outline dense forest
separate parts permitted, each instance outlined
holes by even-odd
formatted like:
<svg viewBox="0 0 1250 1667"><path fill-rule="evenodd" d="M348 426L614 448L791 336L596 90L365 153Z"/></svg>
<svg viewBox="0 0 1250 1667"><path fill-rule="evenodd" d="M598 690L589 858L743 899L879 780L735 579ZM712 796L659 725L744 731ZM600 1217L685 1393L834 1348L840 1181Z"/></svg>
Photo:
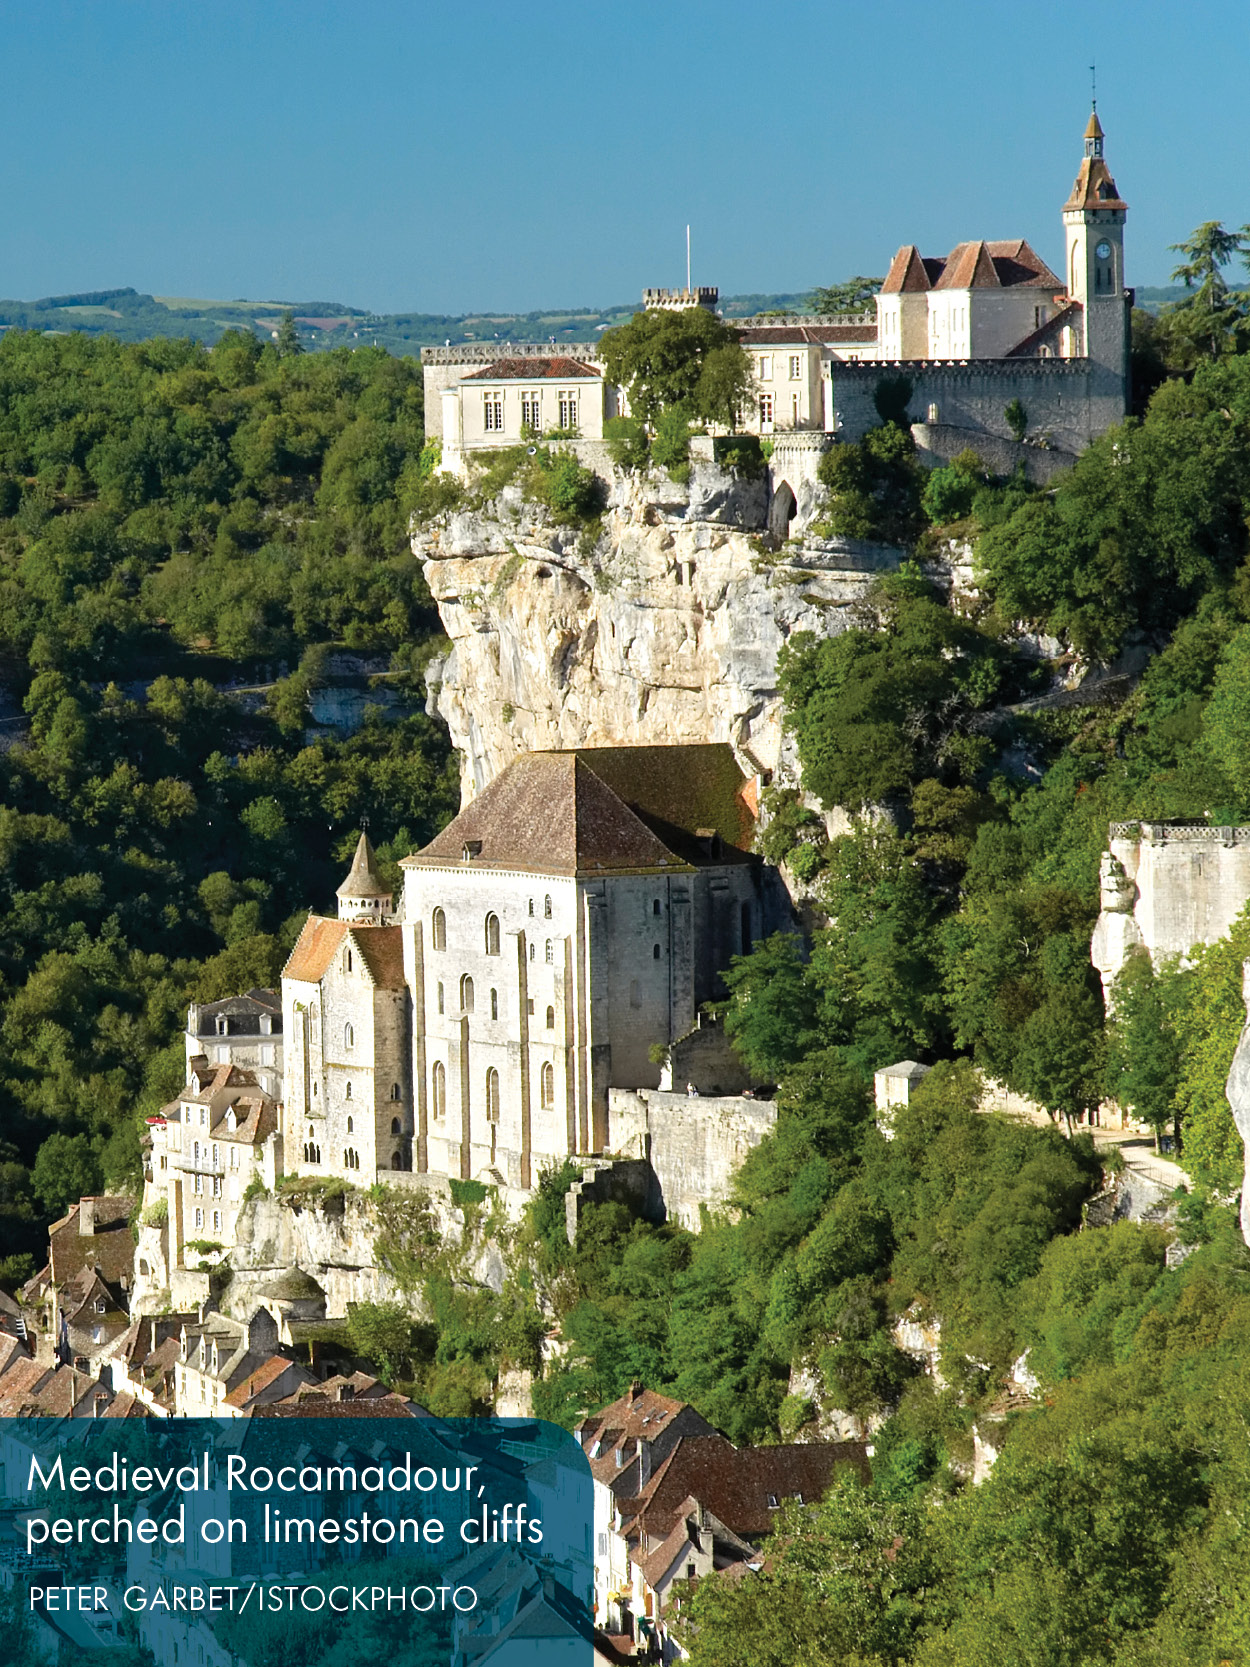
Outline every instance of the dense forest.
<svg viewBox="0 0 1250 1667"><path fill-rule="evenodd" d="M0 760L0 1252L10 1282L43 1252L46 1221L82 1192L136 1182L142 1120L181 1084L185 1004L273 982L307 908L330 898L365 816L385 861L431 836L458 803L446 734L419 711L421 665L439 624L407 540L405 503L419 488L423 439L420 368L375 349L312 356L263 346L250 334L230 333L211 349L173 339L141 343L12 332L0 339L0 674L7 703ZM379 654L414 697L400 722L383 723L380 710L346 741L311 732L307 701L334 646ZM266 687L261 711L230 697L230 683Z"/></svg>

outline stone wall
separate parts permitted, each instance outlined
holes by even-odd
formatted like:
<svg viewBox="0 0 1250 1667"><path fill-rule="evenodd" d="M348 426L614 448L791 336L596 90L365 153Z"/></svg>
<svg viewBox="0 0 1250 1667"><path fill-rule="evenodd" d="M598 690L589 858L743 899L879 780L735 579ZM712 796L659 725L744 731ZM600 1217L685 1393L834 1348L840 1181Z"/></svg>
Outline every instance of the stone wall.
<svg viewBox="0 0 1250 1667"><path fill-rule="evenodd" d="M1211 827L1205 824L1168 825L1143 822L1112 824L1100 874L1101 908L1090 951L1109 999L1112 983L1130 953L1143 948L1155 964L1168 957L1187 957L1196 946L1215 942L1225 935L1250 898L1250 827Z"/></svg>
<svg viewBox="0 0 1250 1667"><path fill-rule="evenodd" d="M1026 408L1028 439L1048 438L1059 449L1076 454L1125 415L1124 379L1091 359L1006 359L958 362L923 361L832 363L831 372L836 431L842 440L855 440L881 421L873 399L881 379L904 376L913 385L908 407L912 419L929 422L930 407L937 408L931 422L1011 439L1004 408L1017 397Z"/></svg>
<svg viewBox="0 0 1250 1667"><path fill-rule="evenodd" d="M1023 467L1026 478L1035 484L1045 485L1072 467L1077 458L1071 452L1025 443L948 423L933 424L914 422L910 428L916 445L918 460L928 468L943 466L969 447L976 452L990 471L1001 476L1012 475L1018 467Z"/></svg>
<svg viewBox="0 0 1250 1667"><path fill-rule="evenodd" d="M647 1159L658 1181L667 1217L696 1232L700 1224L700 1204L714 1209L729 1202L733 1179L745 1156L776 1126L777 1104L734 1096L690 1096L650 1090L616 1089L609 1094L609 1138L612 1150L630 1158Z"/></svg>

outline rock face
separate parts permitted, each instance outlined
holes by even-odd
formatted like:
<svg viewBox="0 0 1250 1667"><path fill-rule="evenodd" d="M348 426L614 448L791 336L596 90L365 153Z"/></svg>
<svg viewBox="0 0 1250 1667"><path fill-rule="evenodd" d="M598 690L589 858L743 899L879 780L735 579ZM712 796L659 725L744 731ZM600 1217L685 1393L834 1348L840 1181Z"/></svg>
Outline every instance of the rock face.
<svg viewBox="0 0 1250 1667"><path fill-rule="evenodd" d="M1246 1151L1245 1168L1241 1197L1240 1221L1243 1238L1250 1245L1250 959L1243 964L1243 997L1246 1001L1248 1020L1242 1031L1227 1080L1226 1092L1236 1125Z"/></svg>
<svg viewBox="0 0 1250 1667"><path fill-rule="evenodd" d="M462 792L465 803L522 751L587 746L729 741L749 774L776 770L784 753L776 667L781 647L796 630L827 635L845 628L848 611L880 572L897 567L902 552L879 546L806 537L769 550L762 536L785 483L744 479L709 463L694 463L689 482L679 486L660 473L614 476L598 538L553 524L549 515L508 486L485 511L456 513L415 533L413 542L452 645L448 655L429 667L430 709L446 721L462 758ZM812 508L809 493L789 526L800 526Z"/></svg>

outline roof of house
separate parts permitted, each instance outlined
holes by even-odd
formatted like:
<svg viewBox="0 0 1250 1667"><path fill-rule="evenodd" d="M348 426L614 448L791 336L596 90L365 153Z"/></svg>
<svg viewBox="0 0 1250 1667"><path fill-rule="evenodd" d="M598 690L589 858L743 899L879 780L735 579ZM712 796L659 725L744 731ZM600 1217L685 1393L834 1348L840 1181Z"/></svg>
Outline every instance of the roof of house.
<svg viewBox="0 0 1250 1667"><path fill-rule="evenodd" d="M404 860L404 865L464 864L468 847L473 866L587 877L613 872L681 872L709 862L745 861L755 823L744 793L747 782L727 744L694 746L599 748L523 754L512 762L425 848Z"/></svg>
<svg viewBox="0 0 1250 1667"><path fill-rule="evenodd" d="M348 875L335 894L340 898L371 898L390 897L394 894L377 871L376 856L366 833L362 830Z"/></svg>
<svg viewBox="0 0 1250 1667"><path fill-rule="evenodd" d="M241 995L233 995L214 1002L196 1004L195 1010L200 1021L220 1017L258 1017L264 1013L279 1020L281 1016L281 996L274 990L255 988ZM215 1035L215 1030L202 1027L196 1035Z"/></svg>
<svg viewBox="0 0 1250 1667"><path fill-rule="evenodd" d="M306 1381L311 1381L304 1368L289 1357L275 1354L255 1368L225 1396L225 1403L234 1408L242 1409L251 1404L255 1398L269 1388L287 1372L292 1369Z"/></svg>
<svg viewBox="0 0 1250 1667"><path fill-rule="evenodd" d="M400 989L404 984L402 934L400 927L349 923L310 915L283 970L283 977L305 982L318 982L329 968L339 947L348 939L358 954L373 983L379 988Z"/></svg>
<svg viewBox="0 0 1250 1667"><path fill-rule="evenodd" d="M308 1391L294 1397L254 1408L255 1417L360 1419L429 1418L430 1414L416 1403L398 1393L342 1401Z"/></svg>
<svg viewBox="0 0 1250 1667"><path fill-rule="evenodd" d="M481 370L468 373L462 380L488 380L493 382L514 380L527 381L550 379L565 381L590 379L601 380L601 373L585 363L563 356L555 356L547 358L501 358Z"/></svg>
<svg viewBox="0 0 1250 1667"><path fill-rule="evenodd" d="M754 347L795 343L815 345L846 342L876 342L877 332L875 321L869 321L861 324L763 325L750 325L739 330L740 343L746 347Z"/></svg>
<svg viewBox="0 0 1250 1667"><path fill-rule="evenodd" d="M50 1226L49 1235L52 1282L60 1287L87 1265L96 1268L108 1282L118 1284L124 1275L129 1280L133 1267L134 1244L129 1225L129 1218L136 1204L135 1197L119 1195L98 1197L86 1201L95 1205L95 1233L87 1234L80 1232L81 1203L72 1204L66 1216Z"/></svg>
<svg viewBox="0 0 1250 1667"><path fill-rule="evenodd" d="M922 257L915 245L902 246L896 254L881 289L882 295L971 288L1001 288L1034 287L1058 292L1063 286L1061 281L1023 238L997 241L975 240L958 244L946 258Z"/></svg>
<svg viewBox="0 0 1250 1667"><path fill-rule="evenodd" d="M794 1444L736 1449L723 1436L681 1438L635 1501L620 1507L652 1536L671 1534L687 1498L692 1496L718 1516L735 1533L752 1539L770 1532L776 1508L786 1497L799 1497L809 1503L824 1495L839 1464L851 1464L867 1482L871 1474L863 1442Z"/></svg>
<svg viewBox="0 0 1250 1667"><path fill-rule="evenodd" d="M1041 326L1030 333L1008 351L1006 358L1038 357L1038 349L1045 343L1058 346L1065 325L1069 326L1082 317L1084 309L1080 302L1070 301Z"/></svg>

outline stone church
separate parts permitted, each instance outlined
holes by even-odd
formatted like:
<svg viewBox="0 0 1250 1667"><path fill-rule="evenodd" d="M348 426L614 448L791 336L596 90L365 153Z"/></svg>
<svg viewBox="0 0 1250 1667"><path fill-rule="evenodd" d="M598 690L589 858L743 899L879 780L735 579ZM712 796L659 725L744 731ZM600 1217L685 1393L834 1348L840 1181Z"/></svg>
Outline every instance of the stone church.
<svg viewBox="0 0 1250 1667"><path fill-rule="evenodd" d="M615 1087L655 1087L661 1074L654 1055L691 1031L732 957L784 923L788 909L780 882L753 853L757 784L744 775L727 744L590 749L522 755L499 775L427 846L403 860L403 898L397 912L363 833L339 898L338 919L310 916L283 973L286 1169L369 1184L379 1173L409 1170L530 1188L544 1166L609 1148L608 1093Z"/></svg>

